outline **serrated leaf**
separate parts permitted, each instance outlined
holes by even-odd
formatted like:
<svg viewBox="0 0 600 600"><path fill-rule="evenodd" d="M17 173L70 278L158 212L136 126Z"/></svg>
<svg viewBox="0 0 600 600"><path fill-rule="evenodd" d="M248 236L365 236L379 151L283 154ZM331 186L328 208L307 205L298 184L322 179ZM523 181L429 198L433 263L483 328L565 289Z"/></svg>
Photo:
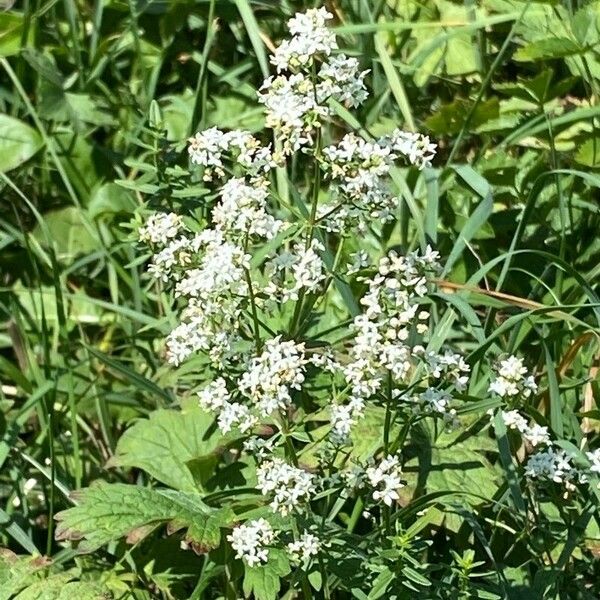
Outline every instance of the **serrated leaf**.
<svg viewBox="0 0 600 600"><path fill-rule="evenodd" d="M110 597L107 590L101 584L90 581L77 581L78 575L76 570L54 573L50 570L52 566L52 561L46 557L36 556L19 556L5 549L0 549L0 600L105 600Z"/></svg>
<svg viewBox="0 0 600 600"><path fill-rule="evenodd" d="M134 467L142 469L164 484L180 490L196 491L201 484L189 467L194 467L193 461L216 454L232 437L222 435L214 425L214 418L200 408L195 400L190 399L183 403L181 410L163 409L152 412L149 419L140 420L125 432L118 442L115 454L109 463L111 466Z"/></svg>
<svg viewBox="0 0 600 600"><path fill-rule="evenodd" d="M13 598L15 600L105 600L108 598L107 591L102 589L102 587L91 582L71 581L72 576L68 574L60 574L40 581L30 586Z"/></svg>
<svg viewBox="0 0 600 600"><path fill-rule="evenodd" d="M0 172L6 172L19 166L31 158L43 145L42 139L39 133L30 126L15 118L0 114Z"/></svg>
<svg viewBox="0 0 600 600"><path fill-rule="evenodd" d="M47 567L50 561L46 558L40 556L34 557L20 557L6 549L0 549L0 600L10 600L13 596L33 583L38 580L38 572Z"/></svg>
<svg viewBox="0 0 600 600"><path fill-rule="evenodd" d="M82 540L78 548L80 552L90 552L110 542L127 536L132 532L150 524L169 523L170 532L187 527L186 539L192 543L197 551L204 552L216 547L220 542L220 528L228 526L236 519L233 513L229 508L217 509L210 507L203 502L199 494L160 489L154 489L125 484L111 484L103 482L83 489L73 494L74 499L78 502L76 506L58 513L55 518L59 523L56 530L56 540Z"/></svg>
<svg viewBox="0 0 600 600"><path fill-rule="evenodd" d="M290 568L289 561L284 551L279 549L270 549L267 563L261 566L251 567L246 566L243 584L244 593L248 598L252 593L255 600L277 600L279 592L281 588L280 578L286 575L290 572Z"/></svg>

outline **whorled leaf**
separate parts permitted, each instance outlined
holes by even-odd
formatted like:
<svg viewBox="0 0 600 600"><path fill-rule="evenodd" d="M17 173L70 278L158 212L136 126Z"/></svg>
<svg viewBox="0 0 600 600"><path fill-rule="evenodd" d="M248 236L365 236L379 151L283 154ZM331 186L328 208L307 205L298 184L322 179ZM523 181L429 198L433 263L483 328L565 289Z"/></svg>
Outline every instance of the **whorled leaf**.
<svg viewBox="0 0 600 600"><path fill-rule="evenodd" d="M221 537L220 529L233 523L235 516L230 509L216 509L205 504L199 494L162 489L154 489L125 484L111 484L103 482L76 492L73 499L79 502L76 506L58 513L55 517L59 523L56 532L56 540L82 540L78 547L79 552L90 552L109 542L124 537L137 541L154 526L167 522L170 532L187 527L186 541L190 542L197 552L205 552L219 545Z"/></svg>

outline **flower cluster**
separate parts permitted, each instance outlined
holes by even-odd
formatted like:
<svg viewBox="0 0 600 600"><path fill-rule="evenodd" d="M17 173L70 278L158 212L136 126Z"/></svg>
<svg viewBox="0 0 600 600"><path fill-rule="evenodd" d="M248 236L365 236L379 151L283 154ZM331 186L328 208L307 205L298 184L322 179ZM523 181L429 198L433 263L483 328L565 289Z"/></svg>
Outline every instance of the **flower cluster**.
<svg viewBox="0 0 600 600"><path fill-rule="evenodd" d="M263 416L267 416L279 409L284 409L291 404L291 390L300 388L304 380L305 365L308 361L305 357L303 344L298 344L293 341L283 341L278 337L267 341L264 351L260 356L253 358L239 381L239 388L242 394L249 398Z"/></svg>
<svg viewBox="0 0 600 600"><path fill-rule="evenodd" d="M528 374L528 370L523 363L523 359L512 356L500 361L497 367L497 371L489 387L489 391L494 393L503 398L511 398L518 397L527 398L537 390L537 386L532 376Z"/></svg>
<svg viewBox="0 0 600 600"><path fill-rule="evenodd" d="M573 491L577 483L587 483L587 475L581 470L576 468L572 462L573 456L564 450L549 447L530 456L525 468L525 475L530 478L535 480L550 481L563 485L567 491Z"/></svg>
<svg viewBox="0 0 600 600"><path fill-rule="evenodd" d="M261 518L255 520L249 521L234 528L231 534L227 537L236 553L236 558L242 559L250 568L267 562L269 553L268 546L275 540L275 533L269 522Z"/></svg>
<svg viewBox="0 0 600 600"><path fill-rule="evenodd" d="M204 167L203 180L208 181L225 176L225 161L227 157L232 163L244 168L244 171L251 175L256 175L267 172L276 165L274 159L269 148L264 146L248 132L235 130L228 132L224 132L214 127L197 134L189 139L188 151L191 162Z"/></svg>
<svg viewBox="0 0 600 600"><path fill-rule="evenodd" d="M318 537L308 532L303 532L297 541L291 542L287 545L287 551L293 561L307 563L313 556L317 556L321 548L321 543Z"/></svg>
<svg viewBox="0 0 600 600"><path fill-rule="evenodd" d="M291 251L282 251L274 258L267 263L266 267L270 280L265 289L265 293L284 302L291 300L297 301L301 292L316 292L326 278L324 262L319 254L325 250L322 244L316 239L312 239L308 247L297 243L293 245Z"/></svg>
<svg viewBox="0 0 600 600"><path fill-rule="evenodd" d="M291 34L291 38L284 40L275 51L271 59L272 64L276 66L278 72L288 70L293 72L306 69L311 67L316 57L321 56L329 56L333 50L337 49L337 43L335 35L327 26L327 22L334 17L324 8L310 9L304 13L298 13L288 21L288 28Z"/></svg>
<svg viewBox="0 0 600 600"><path fill-rule="evenodd" d="M281 146L281 156L286 156L303 148L313 145L323 120L331 114L328 101L332 99L353 107L360 105L366 100L367 94L363 79L369 71L360 71L358 60L340 54L334 57L331 53L337 49L336 35L325 25L333 17L326 9L320 8L297 14L287 23L293 37L282 42L277 48L271 60L277 69L278 76L266 78L258 98L265 105L267 126L273 129Z"/></svg>
<svg viewBox="0 0 600 600"><path fill-rule="evenodd" d="M249 407L239 402L233 401L231 395L227 389L226 383L224 379L220 377L210 383L202 390L198 394L201 407L207 411L216 413L218 426L223 433L228 433L235 425L244 433L252 429L258 422L256 416L251 413Z"/></svg>
<svg viewBox="0 0 600 600"><path fill-rule="evenodd" d="M240 236L257 236L261 238L271 239L282 229L283 223L268 213L266 207L269 193L267 183L264 179L259 179L250 184L243 178L232 178L225 183L220 192L220 201L215 207L212 214L215 227L234 239Z"/></svg>
<svg viewBox="0 0 600 600"><path fill-rule="evenodd" d="M278 458L273 459L262 463L257 470L258 487L262 494L273 498L270 505L273 510L285 516L310 500L311 495L315 490L313 476L308 472L293 466Z"/></svg>
<svg viewBox="0 0 600 600"><path fill-rule="evenodd" d="M537 423L530 426L525 418L515 409L510 411L502 411L501 416L505 424L509 429L513 429L519 431L523 437L531 446L546 445L550 444L550 436L547 427L541 426Z"/></svg>
<svg viewBox="0 0 600 600"><path fill-rule="evenodd" d="M154 213L148 217L146 224L139 229L139 237L140 241L149 243L159 246L164 246L167 241L175 238L184 227L181 217L174 213Z"/></svg>
<svg viewBox="0 0 600 600"><path fill-rule="evenodd" d="M390 174L395 162L401 157L420 168L429 166L435 154L436 147L427 136L395 130L391 135L382 137L374 141L367 141L352 133L345 135L340 142L323 149L323 165L333 184L335 193L332 201L319 207L320 217L325 220L329 231L341 231L354 224L363 229L367 222L366 217L385 221L390 219L398 205L399 199L392 193L390 183Z"/></svg>
<svg viewBox="0 0 600 600"><path fill-rule="evenodd" d="M381 259L377 273L371 278L359 278L368 284L368 290L361 300L365 312L357 317L353 321L354 338L348 352L349 361L338 366L350 391L348 402L334 404L331 410L332 431L335 439L342 440L346 438L353 423L362 415L365 402L382 390L386 380L390 377L396 382L407 382L418 360L431 363L433 377L440 380L445 374L444 383L452 382L457 389L463 389L469 368L461 357L448 352L439 356L431 351L428 355L420 345L408 343L412 331L421 336L427 332L428 311L423 309L421 303L428 290L428 276L438 270L438 254L428 247L424 253L414 252L401 256L393 252Z"/></svg>
<svg viewBox="0 0 600 600"><path fill-rule="evenodd" d="M399 500L399 492L405 485L402 479L402 473L398 457L396 456L388 455L380 461L377 465L366 468L366 477L373 490L372 496L375 501L383 501L388 507Z"/></svg>

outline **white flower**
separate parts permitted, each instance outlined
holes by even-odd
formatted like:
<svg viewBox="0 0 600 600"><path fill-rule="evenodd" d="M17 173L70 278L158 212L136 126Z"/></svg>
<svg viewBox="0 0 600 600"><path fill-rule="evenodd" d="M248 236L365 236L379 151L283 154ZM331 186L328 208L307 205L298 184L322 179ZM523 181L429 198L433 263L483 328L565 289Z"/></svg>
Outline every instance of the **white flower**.
<svg viewBox="0 0 600 600"><path fill-rule="evenodd" d="M509 356L508 358L501 360L496 368L496 372L489 386L489 391L494 393L501 397L513 397L521 395L525 398L529 397L531 393L537 391L537 386L531 376L527 374L527 369L523 364L523 360L514 356Z"/></svg>
<svg viewBox="0 0 600 600"><path fill-rule="evenodd" d="M284 516L288 514L294 509L298 509L301 504L309 501L311 495L315 490L312 474L288 464L281 459L275 458L261 464L257 470L258 487L263 495L272 496L271 508Z"/></svg>
<svg viewBox="0 0 600 600"><path fill-rule="evenodd" d="M220 192L220 202L213 210L213 219L217 228L226 233L232 233L239 238L241 234L263 237L269 239L274 237L284 224L267 213L266 208L266 202L268 195L267 184L266 180L257 180L250 185L242 178L232 178L225 183Z"/></svg>
<svg viewBox="0 0 600 600"><path fill-rule="evenodd" d="M287 545L287 551L293 561L298 562L306 562L313 556L315 556L319 553L321 545L320 541L317 536L307 532L304 532L297 541L292 542Z"/></svg>
<svg viewBox="0 0 600 600"><path fill-rule="evenodd" d="M273 279L271 283L273 294L281 294L282 301L297 300L302 289L308 292L315 292L326 278L325 266L319 254L325 250L322 244L317 239L312 239L310 245L307 249L304 244L294 244L291 252L283 251L270 261L268 267L273 274Z"/></svg>
<svg viewBox="0 0 600 600"><path fill-rule="evenodd" d="M262 146L249 132L236 130L224 132L215 127L197 133L189 139L188 151L192 163L204 166L204 180L211 181L215 176L220 177L225 176L224 161L226 157L244 167L250 175L255 175L261 172L266 172L276 165L269 149Z"/></svg>
<svg viewBox="0 0 600 600"><path fill-rule="evenodd" d="M363 250L359 250L359 251L350 255L351 258L353 259L351 263L347 265L347 271L348 275L352 275L365 268L370 265L370 260L369 256L367 252Z"/></svg>
<svg viewBox="0 0 600 600"><path fill-rule="evenodd" d="M525 440L534 447L540 445L551 445L550 435L547 427L539 425L535 423L529 427L527 420L516 410L510 411L502 411L500 414L506 426L511 429L515 429L520 432Z"/></svg>
<svg viewBox="0 0 600 600"><path fill-rule="evenodd" d="M225 380L220 377L208 385L198 393L200 406L205 410L216 413L218 426L222 433L228 433L235 425L243 432L250 431L257 423L257 418L251 414L250 409L241 403L232 401L231 395L227 389Z"/></svg>
<svg viewBox="0 0 600 600"><path fill-rule="evenodd" d="M428 136L413 132L407 132L399 130L395 130L391 135L383 139L382 143L388 143L395 154L401 155L408 159L410 163L417 166L422 169L422 168L430 166L433 159L436 153L437 145L431 142Z"/></svg>
<svg viewBox="0 0 600 600"><path fill-rule="evenodd" d="M214 381L210 383L202 390L198 394L200 406L205 410L210 411L219 411L224 405L230 401L231 397L227 389L225 381L221 376Z"/></svg>
<svg viewBox="0 0 600 600"><path fill-rule="evenodd" d="M315 56L320 55L329 55L331 51L337 47L334 33L326 27L326 22L334 17L324 8L310 9L303 13L298 13L288 21L288 27L293 37L282 42L271 58L271 62L276 66L278 71L289 69L294 70L310 66Z"/></svg>
<svg viewBox="0 0 600 600"><path fill-rule="evenodd" d="M509 411L501 411L501 417L503 421L507 428L511 429L515 429L521 432L527 431L528 427L527 420L516 410Z"/></svg>
<svg viewBox="0 0 600 600"><path fill-rule="evenodd" d="M320 102L325 102L329 97L333 97L337 101L350 107L358 107L369 97L364 82L364 77L368 74L368 70L360 72L358 59L346 57L343 53L331 58L322 65L318 73L319 81L317 88L317 95Z"/></svg>
<svg viewBox="0 0 600 600"><path fill-rule="evenodd" d="M351 398L350 402L346 405L338 404L333 404L330 410L331 414L330 419L332 425L332 429L331 433L334 443L346 443L352 427L359 418L363 416L365 403L362 398Z"/></svg>
<svg viewBox="0 0 600 600"><path fill-rule="evenodd" d="M523 434L524 437L532 446L545 445L550 443L550 436L547 427L535 424L531 427L527 427Z"/></svg>
<svg viewBox="0 0 600 600"><path fill-rule="evenodd" d="M373 489L372 497L376 501L382 500L388 506L390 506L399 499L399 490L406 485L402 480L402 474L398 457L396 456L388 455L376 466L371 466L366 469L366 474L368 482Z"/></svg>
<svg viewBox="0 0 600 600"><path fill-rule="evenodd" d="M289 155L305 146L312 144L316 129L320 124L320 120L329 114L329 110L317 102L314 86L309 77L299 73L288 76L280 75L275 78L270 77L264 81L257 99L265 105L266 119L266 125L274 130L277 138L282 144L283 157Z"/></svg>
<svg viewBox="0 0 600 600"><path fill-rule="evenodd" d="M236 553L236 558L242 559L248 566L253 567L267 562L269 553L268 546L275 540L275 534L270 524L264 519L260 518L255 520L249 521L234 528L231 534L227 537Z"/></svg>
<svg viewBox="0 0 600 600"><path fill-rule="evenodd" d="M145 225L138 230L139 239L143 242L148 242L158 245L166 245L169 240L177 236L184 227L181 217L173 213L154 213L148 217Z"/></svg>
<svg viewBox="0 0 600 600"><path fill-rule="evenodd" d="M291 402L290 389L299 390L304 381L306 360L303 344L297 344L293 341L282 341L280 336L266 342L264 352L258 357L253 358L247 369L242 375L238 383L239 391L253 402L263 416L267 416L277 409L285 409Z"/></svg>
<svg viewBox="0 0 600 600"><path fill-rule="evenodd" d="M531 455L525 467L525 475L532 479L549 480L565 486L569 490L573 490L575 482L585 482L585 476L574 467L571 462L572 456L563 450L548 447L544 450Z"/></svg>
<svg viewBox="0 0 600 600"><path fill-rule="evenodd" d="M274 444L273 440L261 438L257 436L252 436L244 441L243 446L245 451L253 456L258 463L260 463L272 454Z"/></svg>
<svg viewBox="0 0 600 600"><path fill-rule="evenodd" d="M599 448L591 452L586 452L586 456L590 461L592 463L589 470L594 473L600 474L600 448Z"/></svg>
<svg viewBox="0 0 600 600"><path fill-rule="evenodd" d="M468 381L468 374L470 371L470 367L465 361L463 357L450 351L445 351L442 355L434 352L428 352L423 356L430 370L431 375L434 379L449 378L458 391L465 391Z"/></svg>

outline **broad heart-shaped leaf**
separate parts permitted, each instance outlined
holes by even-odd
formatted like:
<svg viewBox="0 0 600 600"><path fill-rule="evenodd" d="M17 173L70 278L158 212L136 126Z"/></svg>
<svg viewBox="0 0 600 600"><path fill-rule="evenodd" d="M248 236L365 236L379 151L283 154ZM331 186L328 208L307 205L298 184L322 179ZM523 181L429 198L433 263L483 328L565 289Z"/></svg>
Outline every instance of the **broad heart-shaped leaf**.
<svg viewBox="0 0 600 600"><path fill-rule="evenodd" d="M220 542L220 528L230 526L236 517L230 509L217 509L207 506L198 494L161 489L154 489L125 484L111 484L102 482L72 494L78 503L75 507L62 511L55 516L59 524L56 531L56 540L83 540L77 549L81 552L90 552L107 543L125 536L136 535L141 528L168 522L171 531L187 527L186 538L198 552L205 552L217 546Z"/></svg>
<svg viewBox="0 0 600 600"><path fill-rule="evenodd" d="M42 139L39 133L28 125L19 120L9 116L0 114L0 172L6 172L19 166L25 162L35 154L43 145Z"/></svg>
<svg viewBox="0 0 600 600"><path fill-rule="evenodd" d="M280 578L286 575L290 572L290 568L289 561L284 551L279 549L269 549L268 562L261 566L251 567L245 566L245 574L243 584L244 593L247 598L251 596L257 600L277 600L279 592L281 587Z"/></svg>
<svg viewBox="0 0 600 600"><path fill-rule="evenodd" d="M196 401L190 399L182 403L182 410L162 409L152 412L149 419L140 420L123 434L118 443L115 455L110 462L110 466L120 466L135 467L142 469L164 484L180 490L191 491L197 490L208 477L195 477L195 468L189 469L192 464L196 467L200 462L206 468L215 465L219 448L231 440L229 436L223 436L214 425L214 418L199 407Z"/></svg>
<svg viewBox="0 0 600 600"><path fill-rule="evenodd" d="M442 443L431 445L427 437L415 430L409 452L415 458L410 458L404 466L404 476L409 482L402 494L408 502L416 489L427 493L442 492L450 492L461 495L460 503L467 505L476 506L493 497L504 478L499 465L492 465L487 459L484 452L493 452L492 440L481 436L473 436L465 440L450 444ZM457 531L461 520L446 512L446 527Z"/></svg>

